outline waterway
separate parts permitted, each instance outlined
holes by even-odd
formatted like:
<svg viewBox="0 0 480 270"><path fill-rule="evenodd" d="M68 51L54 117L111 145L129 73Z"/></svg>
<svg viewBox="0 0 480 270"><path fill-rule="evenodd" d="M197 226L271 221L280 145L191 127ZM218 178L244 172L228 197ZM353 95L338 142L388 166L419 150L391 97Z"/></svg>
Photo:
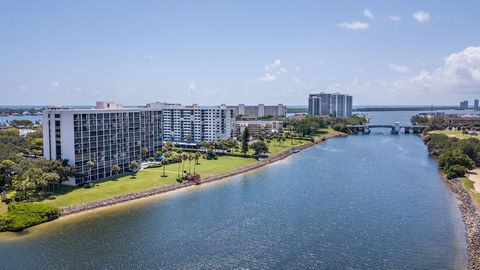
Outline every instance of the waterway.
<svg viewBox="0 0 480 270"><path fill-rule="evenodd" d="M439 175L435 161L428 156L426 148L417 135L390 135L388 130L374 130L371 134L332 139L262 169L222 181L130 203L65 218L31 228L22 233L0 233L0 269L143 269L147 268L216 269L465 269L467 264L465 230L455 196ZM369 113L374 123L408 122L411 113L403 112Z"/></svg>

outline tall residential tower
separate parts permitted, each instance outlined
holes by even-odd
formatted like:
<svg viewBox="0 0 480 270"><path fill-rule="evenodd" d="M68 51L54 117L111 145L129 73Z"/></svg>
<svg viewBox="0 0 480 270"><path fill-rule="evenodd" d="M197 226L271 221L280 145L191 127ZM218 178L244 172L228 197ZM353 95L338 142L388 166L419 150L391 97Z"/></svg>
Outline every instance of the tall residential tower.
<svg viewBox="0 0 480 270"><path fill-rule="evenodd" d="M337 93L332 94L322 92L318 94L310 94L308 104L308 113L311 115L319 115L339 117L342 118L352 116L353 100L353 96L349 95Z"/></svg>

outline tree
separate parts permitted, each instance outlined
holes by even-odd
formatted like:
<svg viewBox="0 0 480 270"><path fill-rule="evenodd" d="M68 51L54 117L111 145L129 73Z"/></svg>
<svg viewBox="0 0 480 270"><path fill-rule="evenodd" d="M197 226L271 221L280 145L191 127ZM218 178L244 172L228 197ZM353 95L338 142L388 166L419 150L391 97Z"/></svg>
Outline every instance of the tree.
<svg viewBox="0 0 480 270"><path fill-rule="evenodd" d="M52 185L53 189L53 192L55 192L55 186L59 184L60 178L60 177L57 173L49 172L48 173L44 173L43 177L47 182L47 183Z"/></svg>
<svg viewBox="0 0 480 270"><path fill-rule="evenodd" d="M187 153L183 153L182 156L182 173L185 172L184 165L185 167L185 162L188 160L189 156Z"/></svg>
<svg viewBox="0 0 480 270"><path fill-rule="evenodd" d="M10 160L4 160L0 162L0 172L3 176L5 180L4 183L4 185L10 185L13 175L18 168L18 166L14 161Z"/></svg>
<svg viewBox="0 0 480 270"><path fill-rule="evenodd" d="M146 156L149 150L147 147L144 147L140 150L142 151L143 159L144 160L146 160Z"/></svg>
<svg viewBox="0 0 480 270"><path fill-rule="evenodd" d="M17 192L23 192L25 201L27 198L28 189L29 190L35 188L35 184L27 177L15 177L13 183L14 187Z"/></svg>
<svg viewBox="0 0 480 270"><path fill-rule="evenodd" d="M48 184L44 177L45 172L40 168L36 167L31 167L26 171L25 176L26 177L32 182L34 183L36 188L39 189L44 189Z"/></svg>
<svg viewBox="0 0 480 270"><path fill-rule="evenodd" d="M459 165L464 167L468 170L475 168L475 164L473 160L468 156L463 153L460 149L449 149L439 156L438 160L439 162L439 166L445 170L448 170L448 168L454 165Z"/></svg>
<svg viewBox="0 0 480 270"><path fill-rule="evenodd" d="M445 173L447 174L447 178L450 179L461 177L464 177L468 170L464 166L457 164L450 166L447 169L446 167Z"/></svg>
<svg viewBox="0 0 480 270"><path fill-rule="evenodd" d="M121 169L119 165L113 165L112 168L112 173L113 175L117 175L120 171Z"/></svg>
<svg viewBox="0 0 480 270"><path fill-rule="evenodd" d="M264 153L268 153L268 145L263 141L256 141L250 145L250 148L254 150L255 151L255 155L259 155Z"/></svg>
<svg viewBox="0 0 480 270"><path fill-rule="evenodd" d="M132 172L133 171L137 170L139 166L138 162L134 160L133 162L132 160L129 166L129 168Z"/></svg>
<svg viewBox="0 0 480 270"><path fill-rule="evenodd" d="M249 141L250 135L248 127L246 127L243 132L242 135L242 147L241 149L243 154L246 155L248 151L249 145Z"/></svg>
<svg viewBox="0 0 480 270"><path fill-rule="evenodd" d="M176 154L174 157L175 160L178 161L177 177L178 178L180 178L180 171L181 165L183 158L181 154Z"/></svg>
<svg viewBox="0 0 480 270"><path fill-rule="evenodd" d="M189 164L189 175L191 171L191 162L194 158L193 154L189 154L188 156Z"/></svg>
<svg viewBox="0 0 480 270"><path fill-rule="evenodd" d="M88 162L87 160L86 166L88 167L89 171L89 182L91 182L91 176L93 167L94 169L95 163L93 161L89 160Z"/></svg>
<svg viewBox="0 0 480 270"><path fill-rule="evenodd" d="M200 164L199 163L199 160L201 156L202 155L198 152L195 152L194 155L194 161L195 159L194 166L194 174L196 174L196 165Z"/></svg>
<svg viewBox="0 0 480 270"><path fill-rule="evenodd" d="M160 163L163 168L163 172L162 177L166 177L167 175L166 176L166 172L165 169L166 171L166 166L169 164L167 160L166 159L162 159Z"/></svg>

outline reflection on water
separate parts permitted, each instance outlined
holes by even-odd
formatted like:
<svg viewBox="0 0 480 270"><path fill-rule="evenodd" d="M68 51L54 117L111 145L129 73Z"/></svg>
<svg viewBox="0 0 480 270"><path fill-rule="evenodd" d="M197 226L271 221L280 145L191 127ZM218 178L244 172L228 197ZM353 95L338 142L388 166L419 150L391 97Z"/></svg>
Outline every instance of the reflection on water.
<svg viewBox="0 0 480 270"><path fill-rule="evenodd" d="M296 154L279 163L231 179L131 203L70 217L32 228L23 234L0 234L0 260L4 268L47 269L142 269L146 268L219 269L243 268L298 269L461 269L466 267L466 253L465 232L455 197L438 174L435 161L429 158L424 145L417 135L373 134L334 139Z"/></svg>

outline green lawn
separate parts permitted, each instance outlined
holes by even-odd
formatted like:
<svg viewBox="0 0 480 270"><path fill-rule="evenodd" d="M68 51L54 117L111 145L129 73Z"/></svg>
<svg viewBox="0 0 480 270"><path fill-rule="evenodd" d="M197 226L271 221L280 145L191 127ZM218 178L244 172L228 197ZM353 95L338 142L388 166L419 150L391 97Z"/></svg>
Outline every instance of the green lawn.
<svg viewBox="0 0 480 270"><path fill-rule="evenodd" d="M272 140L269 144L269 152L270 156L273 156L286 149L292 147L296 147L309 143L309 141L305 140L292 139L288 139L285 141L280 142ZM238 149L237 149L233 151L233 153L240 154L244 154ZM254 155L254 151L250 149L249 150L247 154L252 155Z"/></svg>
<svg viewBox="0 0 480 270"><path fill-rule="evenodd" d="M56 207L68 206L117 196L128 193L143 191L152 188L167 185L178 184L177 179L178 164L169 164L165 169L167 177L162 177L163 168L158 168L146 169L139 171L134 179L131 175L124 175L92 183L94 187L88 188L62 186L58 194L50 199L45 200L46 203ZM200 159L200 165L196 165L196 170L202 177L229 172L244 166L252 164L257 161L252 158L246 158L227 156L221 156L216 160L212 160ZM288 139L280 144L277 142L271 142L269 148L272 156L292 146L300 146L309 142L302 140L292 140ZM189 171L189 162L186 160L184 170ZM193 174L194 161L192 161L190 170ZM254 154L251 150L250 154Z"/></svg>
<svg viewBox="0 0 480 270"><path fill-rule="evenodd" d="M475 138L480 139L480 135L473 135L463 134L462 131L454 130L437 130L433 131L429 131L428 133L437 134L444 134L450 137L454 137L460 139L464 139Z"/></svg>
<svg viewBox="0 0 480 270"><path fill-rule="evenodd" d="M474 189L474 182L469 179L465 177L461 179L464 188L471 193L477 202L478 203L480 203L480 193L475 192Z"/></svg>
<svg viewBox="0 0 480 270"><path fill-rule="evenodd" d="M137 173L135 178L129 175L120 176L115 178L105 180L94 183L94 187L86 188L62 186L60 193L52 199L48 199L44 202L56 207L67 206L108 198L128 193L141 191L155 187L166 185L177 184L177 176L178 164L172 164L165 167L167 177L161 177L164 168L144 169ZM196 171L203 177L210 175L223 173L234 170L240 167L254 163L256 160L252 158L227 157L221 157L217 160L210 160L200 159L200 165L196 165ZM185 170L188 170L188 160L185 164ZM193 162L192 160L191 171L193 172Z"/></svg>

